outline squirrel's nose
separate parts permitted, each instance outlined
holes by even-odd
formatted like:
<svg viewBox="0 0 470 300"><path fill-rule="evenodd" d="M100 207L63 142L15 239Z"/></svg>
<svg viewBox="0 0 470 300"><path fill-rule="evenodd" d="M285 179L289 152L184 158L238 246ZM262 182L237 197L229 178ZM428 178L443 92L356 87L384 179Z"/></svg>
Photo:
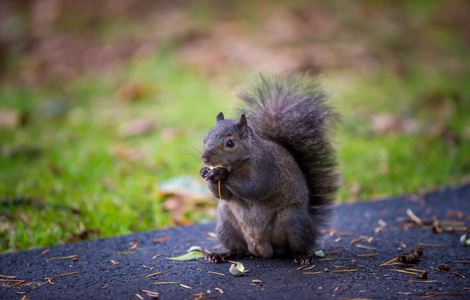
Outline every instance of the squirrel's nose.
<svg viewBox="0 0 470 300"><path fill-rule="evenodd" d="M204 164L209 164L210 160L210 159L209 155L205 154L201 156L201 158Z"/></svg>

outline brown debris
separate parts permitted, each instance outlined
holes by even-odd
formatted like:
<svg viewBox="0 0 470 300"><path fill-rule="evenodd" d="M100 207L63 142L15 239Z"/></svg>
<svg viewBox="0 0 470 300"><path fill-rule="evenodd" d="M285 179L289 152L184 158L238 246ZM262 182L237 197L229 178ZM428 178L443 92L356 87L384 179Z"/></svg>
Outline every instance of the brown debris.
<svg viewBox="0 0 470 300"><path fill-rule="evenodd" d="M381 219L379 219L378 224L378 226L374 229L374 233L377 234L385 230L387 226L387 223Z"/></svg>
<svg viewBox="0 0 470 300"><path fill-rule="evenodd" d="M369 244L373 242L374 238L375 237L364 236L366 235L360 235L358 238L354 239L350 242L350 244L354 244L360 242L365 242L369 243Z"/></svg>
<svg viewBox="0 0 470 300"><path fill-rule="evenodd" d="M418 248L411 250L409 253L398 256L398 261L407 264L414 264L420 261L421 256L425 253L424 252L423 248L419 247Z"/></svg>
<svg viewBox="0 0 470 300"><path fill-rule="evenodd" d="M131 250L134 250L138 248L138 242L134 241L131 241L129 244L129 248L127 249Z"/></svg>
<svg viewBox="0 0 470 300"><path fill-rule="evenodd" d="M458 211L448 211L447 213L447 217L450 218L455 218L460 219L464 218L465 215L464 212L460 211L456 210Z"/></svg>
<svg viewBox="0 0 470 300"><path fill-rule="evenodd" d="M155 241L153 242L157 244L159 243L163 243L161 242L167 241L171 239L171 236L164 236L156 238L152 241Z"/></svg>
<svg viewBox="0 0 470 300"><path fill-rule="evenodd" d="M380 255L377 253L366 253L364 254L356 254L357 257L375 257Z"/></svg>
<svg viewBox="0 0 470 300"><path fill-rule="evenodd" d="M450 271L451 267L447 264L439 264L437 268L442 271L446 271L446 272Z"/></svg>
<svg viewBox="0 0 470 300"><path fill-rule="evenodd" d="M329 236L342 237L347 236L351 236L355 234L352 232L341 232L336 230L336 229L333 228L322 232L329 235Z"/></svg>

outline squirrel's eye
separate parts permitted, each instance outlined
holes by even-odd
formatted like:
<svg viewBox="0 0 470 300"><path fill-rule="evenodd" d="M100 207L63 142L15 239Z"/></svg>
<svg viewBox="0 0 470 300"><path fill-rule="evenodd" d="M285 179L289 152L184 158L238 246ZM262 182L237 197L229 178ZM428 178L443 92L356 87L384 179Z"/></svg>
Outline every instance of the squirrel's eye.
<svg viewBox="0 0 470 300"><path fill-rule="evenodd" d="M234 140L232 139L228 139L226 142L226 146L229 147L234 147L235 145Z"/></svg>

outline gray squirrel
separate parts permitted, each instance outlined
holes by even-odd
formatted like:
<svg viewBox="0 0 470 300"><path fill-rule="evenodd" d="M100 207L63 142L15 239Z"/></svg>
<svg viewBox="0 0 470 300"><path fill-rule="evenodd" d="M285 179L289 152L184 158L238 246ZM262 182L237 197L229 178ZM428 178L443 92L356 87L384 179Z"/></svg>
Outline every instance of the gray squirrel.
<svg viewBox="0 0 470 300"><path fill-rule="evenodd" d="M204 151L201 159L205 165L199 173L209 184L210 189L215 196L220 199L218 203L216 232L219 240L228 252L220 254L212 253L208 255L208 260L215 263L237 256L252 255L268 258L274 255L291 255L299 265L311 264L315 242L337 188L336 157L331 141L329 128L336 115L327 104L327 95L319 89L316 83L307 77L298 75L289 75L270 78L261 77L253 90L240 95L246 106L238 120L225 119L222 112L217 115L217 121L204 140Z"/></svg>

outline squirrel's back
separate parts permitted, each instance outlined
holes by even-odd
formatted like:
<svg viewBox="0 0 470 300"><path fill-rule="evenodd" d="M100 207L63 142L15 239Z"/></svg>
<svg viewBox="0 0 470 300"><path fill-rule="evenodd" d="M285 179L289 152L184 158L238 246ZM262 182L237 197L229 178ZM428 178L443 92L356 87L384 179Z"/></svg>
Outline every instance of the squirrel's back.
<svg viewBox="0 0 470 300"><path fill-rule="evenodd" d="M331 142L329 127L336 116L327 103L327 95L318 88L317 84L306 77L295 75L272 78L261 77L253 89L240 95L247 105L243 112L247 115L250 125L261 138L270 140L286 148L293 156L305 176L309 192L309 205L311 214L317 215L323 212L322 208L333 201L334 193L337 189L336 157Z"/></svg>

